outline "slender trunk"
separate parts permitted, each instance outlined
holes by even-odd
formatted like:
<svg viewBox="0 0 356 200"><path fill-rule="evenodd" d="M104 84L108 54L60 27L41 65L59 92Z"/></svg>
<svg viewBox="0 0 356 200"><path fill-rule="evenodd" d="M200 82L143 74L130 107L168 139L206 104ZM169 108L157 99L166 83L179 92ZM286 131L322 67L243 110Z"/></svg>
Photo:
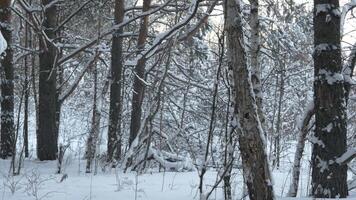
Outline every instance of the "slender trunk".
<svg viewBox="0 0 356 200"><path fill-rule="evenodd" d="M122 103L121 98L122 82L123 58L123 38L119 35L124 31L121 27L118 31L113 34L113 37L111 53L111 75L110 96L110 107L108 135L108 142L107 146L108 152L108 161L110 162L120 159L121 153L121 133ZM115 19L115 24L119 24L123 21L124 17L124 0L115 0L115 11L114 15Z"/></svg>
<svg viewBox="0 0 356 200"><path fill-rule="evenodd" d="M260 68L258 57L259 59L260 44L259 33L260 29L259 24L259 10L258 12L259 5L259 1L257 0L250 0L250 20L249 22L251 30L251 41L250 48L251 54L251 78L253 86L253 89L255 93L256 101L258 109L258 112L262 125L264 124L265 120L262 108L262 99L263 97L261 85L261 66Z"/></svg>
<svg viewBox="0 0 356 200"><path fill-rule="evenodd" d="M4 56L1 60L1 98L1 120L0 157L4 159L12 155L12 149L14 141L15 130L14 129L14 74L13 61L12 38L11 10L10 8L11 4L11 0L2 0L0 3L0 29L7 43L7 48L5 52Z"/></svg>
<svg viewBox="0 0 356 200"><path fill-rule="evenodd" d="M144 79L146 59L144 58L139 59L135 68L135 72L133 88L132 107L131 117L130 132L129 144L131 145L136 137L141 126L141 122L142 106L144 95L145 86L143 81ZM149 15L143 17L141 21L138 40L138 44L137 44L139 51L143 51L146 42L148 31L148 25ZM145 12L149 10L151 2L151 0L143 0L143 7L142 12Z"/></svg>
<svg viewBox="0 0 356 200"><path fill-rule="evenodd" d="M334 160L346 152L347 144L346 103L344 85L344 80L342 74L341 46L340 39L340 27L339 0L314 0L314 44L315 48L314 57L314 74L315 72L314 89L315 117L315 132L314 136L317 141L313 144L312 163L312 196L319 198L333 198L337 197L344 198L348 196L347 179L347 165L341 165Z"/></svg>
<svg viewBox="0 0 356 200"><path fill-rule="evenodd" d="M39 121L37 133L37 155L40 160L53 160L57 159L58 143L57 126L56 121L57 109L56 74L57 76L56 63L56 54L57 56L56 47L52 43L41 37L39 41L41 51L39 55L40 68L39 77ZM57 17L57 10L56 5L51 5L45 10L44 14L43 25L44 31L49 39L55 39L57 34L53 31L56 27ZM54 0L41 0L44 7L54 2Z"/></svg>
<svg viewBox="0 0 356 200"><path fill-rule="evenodd" d="M24 150L26 159L29 155L28 144L28 114L29 94L29 88L30 90L29 84L30 84L28 79L29 77L28 73L29 61L29 56L26 56L24 60L24 72L25 76L24 85L24 111L23 126L23 130ZM31 37L29 34L30 31L28 26L26 23L25 28L25 47L29 48L29 37Z"/></svg>
<svg viewBox="0 0 356 200"><path fill-rule="evenodd" d="M281 154L280 145L281 132L282 118L282 107L284 95L284 91L285 73L285 69L283 65L285 64L281 63L282 67L281 66L280 78L279 91L278 106L276 127L275 144L275 153L274 158L275 158L273 166L277 166L277 170L280 166L280 152Z"/></svg>
<svg viewBox="0 0 356 200"><path fill-rule="evenodd" d="M257 106L252 83L247 65L245 51L243 29L242 31L241 12L239 2L232 0L226 0L225 14L227 36L228 60L231 82L232 80L233 105L235 126L237 126L239 130L239 147L240 149L245 180L248 188L249 196L251 200L270 199L274 199L271 175L268 164L265 149L263 130L261 130L261 123L258 115Z"/></svg>
<svg viewBox="0 0 356 200"><path fill-rule="evenodd" d="M314 114L314 103L312 102L310 106L309 104L302 120L301 125L298 137L298 141L294 158L293 168L292 177L292 182L289 189L288 196L289 197L296 197L297 195L298 188L299 184L299 178L300 174L301 160L303 155L305 144L305 140L307 135L310 130L310 121Z"/></svg>
<svg viewBox="0 0 356 200"><path fill-rule="evenodd" d="M91 169L92 169L91 165L94 158L95 158L97 142L99 134L100 128L100 122L101 114L99 109L98 100L98 83L97 72L97 68L95 65L94 74L94 92L93 107L92 122L89 136L87 141L86 160L87 158L86 169L86 173L91 173Z"/></svg>

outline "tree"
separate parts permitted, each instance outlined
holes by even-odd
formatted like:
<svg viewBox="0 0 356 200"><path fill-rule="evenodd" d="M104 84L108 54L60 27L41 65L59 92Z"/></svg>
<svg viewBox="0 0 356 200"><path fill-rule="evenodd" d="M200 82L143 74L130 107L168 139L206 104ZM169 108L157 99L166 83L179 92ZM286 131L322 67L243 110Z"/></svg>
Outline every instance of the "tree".
<svg viewBox="0 0 356 200"><path fill-rule="evenodd" d="M135 139L141 126L142 104L143 102L145 86L144 79L146 61L146 57L141 57L143 58L138 59L134 72L133 94L132 99L132 109L131 114L130 133L129 142L130 146ZM139 52L142 52L144 49L148 33L148 28L149 16L144 16L141 20L139 33L137 45ZM147 12L150 8L151 0L144 0L143 3L142 12Z"/></svg>
<svg viewBox="0 0 356 200"><path fill-rule="evenodd" d="M15 135L14 128L14 76L13 57L12 42L11 7L11 0L5 0L0 2L0 29L7 43L7 48L5 51L4 58L1 59L1 99L1 120L0 157L4 159L12 155L13 151L14 135Z"/></svg>
<svg viewBox="0 0 356 200"><path fill-rule="evenodd" d="M40 50L39 57L39 65L40 69L39 78L39 122L37 132L37 155L40 160L54 160L57 158L58 144L57 119L56 121L57 91L56 85L57 69L57 50L53 40L56 39L57 12L57 8L55 0L42 0L42 4L45 9L44 12L44 16L42 25L46 37L42 34L39 39Z"/></svg>
<svg viewBox="0 0 356 200"><path fill-rule="evenodd" d="M239 2L232 0L226 0L225 11L225 19L227 38L227 49L228 63L232 85L233 111L232 125L236 128L239 135L239 148L241 153L242 163L244 174L244 178L247 185L250 199L274 199L274 197L271 176L267 160L267 156L265 152L265 145L263 141L263 132L257 109L257 102L253 91L253 87L247 63L243 29L242 28L241 8Z"/></svg>
<svg viewBox="0 0 356 200"><path fill-rule="evenodd" d="M347 180L347 166L336 161L337 158L343 155L347 147L346 141L347 137L346 110L346 101L344 87L344 79L342 73L341 46L340 41L340 23L339 0L314 0L314 45L315 49L314 56L314 93L315 115L315 126L314 141L313 147L312 160L312 196L319 198L332 198L339 197L344 198L348 195Z"/></svg>
<svg viewBox="0 0 356 200"><path fill-rule="evenodd" d="M108 136L108 161L110 162L114 159L116 160L120 158L121 152L121 127L122 109L121 94L122 82L123 58L123 38L119 35L123 33L123 28L119 28L113 35L111 53L111 74L110 97L110 106ZM124 0L115 0L115 9L114 14L115 20L115 24L119 24L123 22L125 12L124 9Z"/></svg>

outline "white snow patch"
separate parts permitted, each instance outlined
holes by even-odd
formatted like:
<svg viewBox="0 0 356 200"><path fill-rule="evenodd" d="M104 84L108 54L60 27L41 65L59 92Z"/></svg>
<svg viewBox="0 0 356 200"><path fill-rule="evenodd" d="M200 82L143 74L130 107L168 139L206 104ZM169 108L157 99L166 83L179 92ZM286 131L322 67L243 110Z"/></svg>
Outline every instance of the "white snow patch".
<svg viewBox="0 0 356 200"><path fill-rule="evenodd" d="M7 48L7 43L3 36L1 32L0 33L0 56Z"/></svg>

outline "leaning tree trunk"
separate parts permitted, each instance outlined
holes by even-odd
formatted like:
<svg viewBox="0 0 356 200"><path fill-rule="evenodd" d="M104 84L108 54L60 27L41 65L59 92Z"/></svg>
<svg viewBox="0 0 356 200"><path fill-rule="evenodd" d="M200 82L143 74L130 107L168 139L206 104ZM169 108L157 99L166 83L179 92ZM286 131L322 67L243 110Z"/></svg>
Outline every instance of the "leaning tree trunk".
<svg viewBox="0 0 356 200"><path fill-rule="evenodd" d="M0 3L0 29L7 43L7 48L1 59L1 99L2 97L1 106L1 120L0 157L4 159L12 155L14 139L15 132L14 131L14 85L13 78L14 80L13 57L13 53L11 44L12 42L11 9L10 8L11 4L11 0L2 0Z"/></svg>
<svg viewBox="0 0 356 200"><path fill-rule="evenodd" d="M40 160L55 160L57 156L58 146L57 148L58 139L56 119L56 105L57 101L56 86L56 49L53 43L49 42L43 37L41 37L39 42L40 46L39 63L40 67L39 80L39 121L37 133L37 155ZM53 31L56 27L57 17L57 10L56 5L51 5L45 9L43 21L43 29L49 39L55 39L57 34ZM51 4L56 0L41 0L44 7L47 5Z"/></svg>
<svg viewBox="0 0 356 200"><path fill-rule="evenodd" d="M260 30L259 19L259 1L257 0L250 0L251 7L250 10L250 20L249 22L251 30L251 34L250 38L251 42L250 47L251 57L251 78L258 108L258 112L262 125L264 124L265 118L263 114L262 105L262 98L263 98L261 82L261 68L259 63L260 39L259 34Z"/></svg>
<svg viewBox="0 0 356 200"><path fill-rule="evenodd" d="M303 155L305 144L306 137L311 128L310 123L311 120L314 114L314 103L312 102L307 108L302 119L298 128L299 128L297 145L294 157L293 167L292 174L292 180L287 196L290 197L296 197L297 195L298 190L300 173L301 165L301 160Z"/></svg>
<svg viewBox="0 0 356 200"><path fill-rule="evenodd" d="M251 200L274 199L274 197L271 176L267 160L267 156L265 150L265 145L263 139L263 131L261 128L261 123L258 115L256 99L253 90L252 83L246 61L244 42L244 37L242 28L240 4L236 0L227 0L226 3L225 14L227 38L228 64L233 86L232 87L233 95L235 124L240 133L239 138L239 146L241 153L242 162L245 180L248 188L249 196Z"/></svg>
<svg viewBox="0 0 356 200"><path fill-rule="evenodd" d="M121 112L122 108L121 95L122 81L123 57L123 51L122 53L123 45L123 38L119 36L124 30L121 28L113 34L113 37L111 53L111 74L110 97L110 114L109 118L108 139L107 150L108 148L108 161L111 162L120 158L121 152L121 120L122 116ZM114 15L116 24L120 24L124 18L124 0L115 0L115 11Z"/></svg>
<svg viewBox="0 0 356 200"><path fill-rule="evenodd" d="M315 72L314 91L315 115L315 140L319 141L313 144L312 163L312 196L319 198L324 198L347 197L348 193L347 182L347 165L342 165L334 161L345 152L347 147L346 142L347 131L346 116L346 103L344 87L344 79L342 75L341 45L340 42L340 25L339 4L339 0L314 0L314 43L315 47L314 58Z"/></svg>
<svg viewBox="0 0 356 200"><path fill-rule="evenodd" d="M144 96L145 85L143 81L145 71L146 59L144 58L139 59L135 68L134 82L133 87L132 107L131 118L130 131L129 144L131 145L136 137L141 126L142 105ZM138 44L137 44L139 51L144 51L144 46L146 42L148 31L148 25L149 15L143 17L141 21L138 40ZM145 12L149 10L151 2L151 0L143 0L143 7L142 12Z"/></svg>

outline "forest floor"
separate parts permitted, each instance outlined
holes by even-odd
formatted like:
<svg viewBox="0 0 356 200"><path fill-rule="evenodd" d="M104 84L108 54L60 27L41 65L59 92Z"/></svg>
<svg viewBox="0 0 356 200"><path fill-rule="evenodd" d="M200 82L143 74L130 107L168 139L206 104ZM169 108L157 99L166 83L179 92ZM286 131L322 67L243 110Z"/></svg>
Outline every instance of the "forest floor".
<svg viewBox="0 0 356 200"><path fill-rule="evenodd" d="M112 200L116 199L125 200L199 200L198 191L199 176L197 171L189 172L160 172L156 169L138 176L135 172L125 173L119 170L105 171L98 165L97 174L85 174L85 161L71 158L64 165L63 174L56 174L57 162L42 162L31 159L25 160L21 175L13 177L7 176L10 165L10 160L0 160L0 200L108 200ZM276 196L280 199L289 199L285 197L289 187L291 170L291 161L288 155L281 164L281 168L273 170L274 186ZM308 161L304 160L301 173L300 188L298 196L307 197L308 186L310 181L309 177ZM233 180L233 192L235 199L241 199L243 188L241 171L235 169ZM217 172L213 170L209 170L205 177L205 192L209 191L211 187L215 182L217 177ZM222 200L223 196L221 186L210 196L210 200ZM352 192L349 199L356 199L356 193ZM296 199L309 199L300 197Z"/></svg>

